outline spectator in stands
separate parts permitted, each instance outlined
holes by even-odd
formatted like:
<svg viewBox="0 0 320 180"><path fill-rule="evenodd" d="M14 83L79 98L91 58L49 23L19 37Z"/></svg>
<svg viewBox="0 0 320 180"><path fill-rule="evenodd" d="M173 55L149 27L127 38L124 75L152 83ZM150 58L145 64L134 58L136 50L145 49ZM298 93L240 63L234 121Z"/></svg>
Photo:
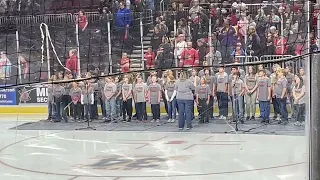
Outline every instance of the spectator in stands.
<svg viewBox="0 0 320 180"><path fill-rule="evenodd" d="M162 42L162 38L164 35L164 33L161 33L160 28L161 28L159 24L157 24L154 28L153 32L153 36L151 38L151 43L152 49L157 51L159 48L159 46Z"/></svg>
<svg viewBox="0 0 320 180"><path fill-rule="evenodd" d="M271 33L268 33L267 36L267 40L265 44L262 44L263 49L262 52L263 50L262 54L265 55L275 55L275 49L273 37Z"/></svg>
<svg viewBox="0 0 320 180"><path fill-rule="evenodd" d="M127 53L123 53L122 56L120 64L121 64L122 72L123 73L128 73L130 71L131 61L129 58Z"/></svg>
<svg viewBox="0 0 320 180"><path fill-rule="evenodd" d="M23 74L23 78L24 80L28 79L29 75L30 75L29 72L29 64L26 57L24 55L20 55L19 58L20 64L22 67L20 68L24 71L22 72Z"/></svg>
<svg viewBox="0 0 320 180"><path fill-rule="evenodd" d="M182 52L187 48L187 44L185 40L185 34L179 34L176 40L177 41L176 44L176 55L180 60Z"/></svg>
<svg viewBox="0 0 320 180"><path fill-rule="evenodd" d="M187 49L184 50L181 55L180 63L180 67L190 67L199 66L199 55L198 51L193 48L192 47L192 42L187 42Z"/></svg>
<svg viewBox="0 0 320 180"><path fill-rule="evenodd" d="M101 32L102 35L107 35L108 31L107 25L108 27L108 23L112 18L112 14L110 10L106 7L104 7L102 11L102 14L100 16L100 29L99 29L95 32L97 33Z"/></svg>
<svg viewBox="0 0 320 180"><path fill-rule="evenodd" d="M281 36L280 37L278 33L275 33L274 36L275 53L277 55L283 55L288 53L288 49L287 38Z"/></svg>
<svg viewBox="0 0 320 180"><path fill-rule="evenodd" d="M202 7L200 6L199 1L200 0L193 0L191 3L191 9L190 7L189 12L190 20L193 21L197 18L199 12L200 14L203 10L204 11Z"/></svg>
<svg viewBox="0 0 320 180"><path fill-rule="evenodd" d="M297 36L297 38L295 42L295 55L299 56L303 54L305 45L305 42L306 40L302 38L302 32L300 31Z"/></svg>
<svg viewBox="0 0 320 180"><path fill-rule="evenodd" d="M247 37L247 34L248 24L249 26L248 22L245 12L244 12L240 14L240 18L237 24L238 28L238 35L241 40L243 40L246 35Z"/></svg>
<svg viewBox="0 0 320 180"><path fill-rule="evenodd" d="M237 43L237 45L235 49L232 53L231 55L232 55L234 62L237 61L241 62L241 63L245 62L245 58L243 57L237 57L240 56L246 56L246 53L242 47L241 43L239 43L241 42Z"/></svg>
<svg viewBox="0 0 320 180"><path fill-rule="evenodd" d="M84 32L86 29L88 25L88 20L86 16L84 11L82 10L81 9L78 13L78 16L76 22L79 27L80 31Z"/></svg>
<svg viewBox="0 0 320 180"><path fill-rule="evenodd" d="M171 68L176 66L174 62L174 56L169 46L164 46L164 47L161 45L158 51L155 60L157 69L158 68L164 68L166 69Z"/></svg>
<svg viewBox="0 0 320 180"><path fill-rule="evenodd" d="M270 26L274 26L279 30L280 28L281 20L279 16L275 14L275 13L273 10L269 16L269 20Z"/></svg>
<svg viewBox="0 0 320 180"><path fill-rule="evenodd" d="M124 2L120 2L119 4L119 8L116 14L115 21L115 28L117 31L118 38L121 42L125 40L126 38L124 37L128 36L128 31L131 24L132 19L131 16L131 10L126 8Z"/></svg>
<svg viewBox="0 0 320 180"><path fill-rule="evenodd" d="M256 30L254 26L249 26L248 34L247 47L247 53L252 56L260 56L261 52L260 38L256 32Z"/></svg>
<svg viewBox="0 0 320 180"><path fill-rule="evenodd" d="M236 29L235 31L234 27L230 26L230 24L229 20L225 19L224 23L224 27L221 29L219 37L221 44L221 51L223 62L230 62L231 58L231 54L233 50L236 45L238 37L237 36Z"/></svg>
<svg viewBox="0 0 320 180"><path fill-rule="evenodd" d="M5 51L1 51L0 54L0 79L7 80L9 80L11 75L11 70L12 66L11 62L7 57L7 55Z"/></svg>
<svg viewBox="0 0 320 180"><path fill-rule="evenodd" d="M148 47L148 51L145 53L145 57L144 57L146 61L146 68L149 69L155 68L155 54L152 50L152 47Z"/></svg>
<svg viewBox="0 0 320 180"><path fill-rule="evenodd" d="M203 62L205 59L205 57L207 54L208 47L206 42L205 39L198 39L197 42L197 48L196 48L198 52L199 56L199 64L203 64Z"/></svg>
<svg viewBox="0 0 320 180"><path fill-rule="evenodd" d="M78 61L77 50L75 49L71 49L69 52L69 57L66 61L66 68L72 73L73 77L77 77L79 70L78 62L79 60Z"/></svg>
<svg viewBox="0 0 320 180"><path fill-rule="evenodd" d="M181 18L178 23L177 33L179 34L183 34L189 38L189 39L191 38L190 35L188 24L188 23L185 18Z"/></svg>
<svg viewBox="0 0 320 180"><path fill-rule="evenodd" d="M220 64L222 60L222 57L220 52L216 50L216 48L217 47L213 46L209 48L213 51L211 52L209 52L205 57L205 61L207 61L209 65L209 66L216 65Z"/></svg>
<svg viewBox="0 0 320 180"><path fill-rule="evenodd" d="M179 112L179 120L178 127L179 125L179 130L183 130L186 124L187 130L192 129L192 117L193 111L192 113L193 108L194 98L192 91L196 90L195 89L195 86L188 77L187 72L182 71L179 76L179 80L176 83L176 87L175 89L177 93L176 99L177 97L177 101Z"/></svg>

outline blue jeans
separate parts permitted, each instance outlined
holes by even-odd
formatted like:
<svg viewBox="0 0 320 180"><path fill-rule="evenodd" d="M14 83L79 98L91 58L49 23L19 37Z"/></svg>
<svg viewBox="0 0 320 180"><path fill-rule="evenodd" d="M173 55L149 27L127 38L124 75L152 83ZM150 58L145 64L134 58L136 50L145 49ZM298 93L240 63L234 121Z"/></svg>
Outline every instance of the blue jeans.
<svg viewBox="0 0 320 180"><path fill-rule="evenodd" d="M116 99L114 98L112 98L108 100L107 99L105 100L106 116L107 120L114 120L116 117Z"/></svg>
<svg viewBox="0 0 320 180"><path fill-rule="evenodd" d="M287 100L286 96L285 98L276 98L277 103L278 103L281 116L281 120L284 121L288 121L288 113L286 104Z"/></svg>
<svg viewBox="0 0 320 180"><path fill-rule="evenodd" d="M122 115L123 101L122 99L118 98L116 100L116 117L121 117Z"/></svg>
<svg viewBox="0 0 320 180"><path fill-rule="evenodd" d="M219 115L227 117L228 115L228 94L225 92L217 92L217 98L219 110Z"/></svg>
<svg viewBox="0 0 320 180"><path fill-rule="evenodd" d="M184 127L186 123L187 128L192 128L192 122L191 124L192 118L192 114L193 106L192 108L194 101L192 100L183 100L177 99L177 103L179 108L179 123L178 121L179 128L184 128Z"/></svg>
<svg viewBox="0 0 320 180"><path fill-rule="evenodd" d="M91 119L91 111L92 107L91 109L92 105L90 104L85 104L84 107L84 111L86 119L89 120Z"/></svg>
<svg viewBox="0 0 320 180"><path fill-rule="evenodd" d="M176 113L177 101L175 97L170 103L168 100L168 115L169 119L176 119Z"/></svg>
<svg viewBox="0 0 320 180"><path fill-rule="evenodd" d="M55 107L52 102L48 102L48 119L53 119L54 118L55 108Z"/></svg>
<svg viewBox="0 0 320 180"><path fill-rule="evenodd" d="M270 101L259 101L260 112L261 118L262 116L263 121L269 121L270 111Z"/></svg>
<svg viewBox="0 0 320 180"><path fill-rule="evenodd" d="M244 97L242 96L234 96L235 99L233 100L234 106L233 104L234 116L238 119L236 120L240 120L243 119L244 115L244 107L243 105L244 101Z"/></svg>

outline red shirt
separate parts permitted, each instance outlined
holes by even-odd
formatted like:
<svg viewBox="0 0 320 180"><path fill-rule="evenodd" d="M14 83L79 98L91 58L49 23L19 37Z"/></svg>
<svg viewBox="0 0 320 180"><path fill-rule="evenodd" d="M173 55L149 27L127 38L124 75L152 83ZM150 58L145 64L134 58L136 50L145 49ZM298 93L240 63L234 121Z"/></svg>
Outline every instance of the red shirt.
<svg viewBox="0 0 320 180"><path fill-rule="evenodd" d="M288 47L287 43L287 39L286 38L278 37L280 38L276 38L274 41L276 55L286 55L287 53ZM283 40L281 40L282 38ZM283 41L283 43L281 42Z"/></svg>
<svg viewBox="0 0 320 180"><path fill-rule="evenodd" d="M122 72L125 73L129 72L130 70L130 65L131 61L128 57L126 58L122 58L120 64L121 64Z"/></svg>
<svg viewBox="0 0 320 180"><path fill-rule="evenodd" d="M28 73L29 69L29 63L26 61L21 64L24 66L24 75L25 77Z"/></svg>
<svg viewBox="0 0 320 180"><path fill-rule="evenodd" d="M148 69L155 66L155 53L153 52L146 52L145 55L146 62L146 66Z"/></svg>
<svg viewBox="0 0 320 180"><path fill-rule="evenodd" d="M73 72L73 73L78 72L78 59L77 55L75 55L71 56L68 60L67 58L66 64L66 68Z"/></svg>
<svg viewBox="0 0 320 180"><path fill-rule="evenodd" d="M80 18L78 20L78 24L81 30L82 29L83 29L88 21L86 16L85 15L77 17Z"/></svg>
<svg viewBox="0 0 320 180"><path fill-rule="evenodd" d="M320 11L319 9L315 9L317 10L314 10L312 19L312 23L315 27L316 25L317 27L318 15Z"/></svg>
<svg viewBox="0 0 320 180"><path fill-rule="evenodd" d="M198 51L193 48L189 49L186 49L182 52L180 62L180 67L184 67L197 66L199 65L199 55Z"/></svg>

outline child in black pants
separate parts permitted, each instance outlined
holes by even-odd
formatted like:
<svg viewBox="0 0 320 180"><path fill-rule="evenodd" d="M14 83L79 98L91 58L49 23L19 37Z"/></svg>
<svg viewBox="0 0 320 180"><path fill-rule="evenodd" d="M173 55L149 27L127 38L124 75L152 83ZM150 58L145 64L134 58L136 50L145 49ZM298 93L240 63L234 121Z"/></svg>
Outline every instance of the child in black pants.
<svg viewBox="0 0 320 180"><path fill-rule="evenodd" d="M209 85L207 85L206 78L204 77L202 77L200 81L200 85L196 87L195 93L196 95L196 101L198 108L200 119L199 123L209 123L209 108L210 96L211 94Z"/></svg>

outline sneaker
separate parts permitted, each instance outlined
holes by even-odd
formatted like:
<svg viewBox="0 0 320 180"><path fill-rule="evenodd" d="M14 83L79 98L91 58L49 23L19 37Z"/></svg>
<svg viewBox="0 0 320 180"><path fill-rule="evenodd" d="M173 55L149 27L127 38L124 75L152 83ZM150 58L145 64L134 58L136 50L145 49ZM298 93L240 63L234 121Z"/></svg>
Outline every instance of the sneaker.
<svg viewBox="0 0 320 180"><path fill-rule="evenodd" d="M171 123L172 119L168 119L167 123Z"/></svg>
<svg viewBox="0 0 320 180"><path fill-rule="evenodd" d="M281 121L280 117L278 115L276 118L277 121Z"/></svg>
<svg viewBox="0 0 320 180"><path fill-rule="evenodd" d="M159 123L160 122L158 118L156 121L156 123Z"/></svg>
<svg viewBox="0 0 320 180"><path fill-rule="evenodd" d="M153 123L156 121L154 120L149 121L152 123Z"/></svg>
<svg viewBox="0 0 320 180"><path fill-rule="evenodd" d="M301 126L305 126L305 122L303 120L300 124Z"/></svg>
<svg viewBox="0 0 320 180"><path fill-rule="evenodd" d="M223 120L224 120L228 119L224 116L221 116L222 121Z"/></svg>
<svg viewBox="0 0 320 180"><path fill-rule="evenodd" d="M175 121L175 119L171 119L171 123L174 123Z"/></svg>
<svg viewBox="0 0 320 180"><path fill-rule="evenodd" d="M246 119L246 121L249 121L250 120L250 116L247 116Z"/></svg>
<svg viewBox="0 0 320 180"><path fill-rule="evenodd" d="M255 117L253 116L249 119L252 121L256 120L255 119Z"/></svg>
<svg viewBox="0 0 320 180"><path fill-rule="evenodd" d="M183 130L183 128L179 128L179 130Z"/></svg>

